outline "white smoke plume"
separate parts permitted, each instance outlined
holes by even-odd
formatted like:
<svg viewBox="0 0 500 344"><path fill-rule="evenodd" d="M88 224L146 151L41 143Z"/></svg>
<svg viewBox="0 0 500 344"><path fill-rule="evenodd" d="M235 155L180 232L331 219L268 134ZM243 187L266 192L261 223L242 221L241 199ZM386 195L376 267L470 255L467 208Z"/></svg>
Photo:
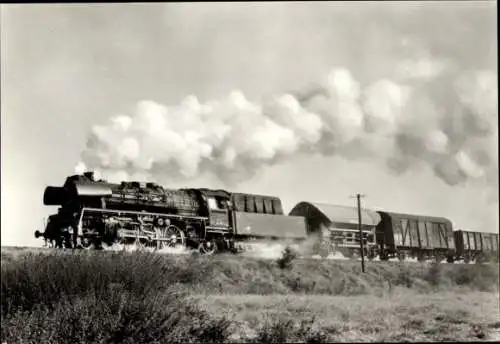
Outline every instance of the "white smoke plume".
<svg viewBox="0 0 500 344"><path fill-rule="evenodd" d="M353 159L363 156L384 161L389 169L397 173L403 173L416 164L427 163L444 182L453 185L473 180L485 180L490 183L498 183L497 123L498 93L497 73L477 70L459 72L445 68L445 64L427 57L421 61L409 60L396 67L394 77L377 81L363 88L346 68L334 68L318 87L292 93L277 94L266 97L259 103L250 102L240 91L233 91L227 97L202 103L194 96L188 96L177 106L167 106L148 100L139 102L135 114L114 116L107 124L94 126L89 134L86 148L82 155L83 163L87 168L99 171L110 180L155 180L161 175L179 179L189 179L205 173L211 173L227 184L248 178L259 168L304 152L328 155L340 155Z"/></svg>

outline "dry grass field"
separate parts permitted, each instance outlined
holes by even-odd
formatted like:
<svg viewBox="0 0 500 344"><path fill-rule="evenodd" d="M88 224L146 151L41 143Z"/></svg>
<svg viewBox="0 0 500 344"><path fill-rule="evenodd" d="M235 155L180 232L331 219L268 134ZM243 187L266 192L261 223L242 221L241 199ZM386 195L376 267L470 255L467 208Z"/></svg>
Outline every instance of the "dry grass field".
<svg viewBox="0 0 500 344"><path fill-rule="evenodd" d="M408 341L412 342L429 341L469 341L500 340L500 317L498 301L498 294L473 291L463 292L457 291L415 295L415 293L404 288L396 288L391 295L381 296L365 295L354 296L306 295L216 295L199 296L199 303L210 312L223 312L236 323L233 333L235 339L261 336L259 341L267 341L261 334L271 332L270 337L280 342L294 342L307 340L298 336L296 328L303 322L312 326L309 334L326 342L377 342Z"/></svg>
<svg viewBox="0 0 500 344"><path fill-rule="evenodd" d="M188 255L165 255L136 252L53 252L46 250L11 248L2 247L1 313L1 341L8 343L156 343L183 342L315 342L486 341L500 340L499 283L498 265L429 264L390 262L368 262L366 273L362 273L358 262L323 260L290 260L289 264L280 264L276 261L229 255L204 256Z"/></svg>

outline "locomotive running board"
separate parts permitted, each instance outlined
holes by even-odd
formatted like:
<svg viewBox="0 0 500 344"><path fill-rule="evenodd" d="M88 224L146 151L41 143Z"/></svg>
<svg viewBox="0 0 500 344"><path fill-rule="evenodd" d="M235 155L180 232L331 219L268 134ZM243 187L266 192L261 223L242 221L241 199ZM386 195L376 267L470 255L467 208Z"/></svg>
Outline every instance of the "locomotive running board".
<svg viewBox="0 0 500 344"><path fill-rule="evenodd" d="M85 212L94 212L101 213L116 214L120 217L122 214L147 216L151 215L172 218L182 219L186 218L204 221L208 220L208 217L192 216L181 215L169 214L160 213L146 212L133 211L125 210L103 209L95 208L91 208L83 207L79 218L78 227L78 233L81 233L82 229L82 219Z"/></svg>
<svg viewBox="0 0 500 344"><path fill-rule="evenodd" d="M211 233L225 234L231 232L232 227L217 227L207 226L206 228L206 232Z"/></svg>
<svg viewBox="0 0 500 344"><path fill-rule="evenodd" d="M82 214L86 211L105 213L114 213L120 215L124 214L137 215L154 215L158 216L175 218L182 219L186 218L202 220L206 220L209 218L205 217L184 215L166 214L164 213L146 212L135 211L123 210L107 209L91 208L83 208L82 210Z"/></svg>
<svg viewBox="0 0 500 344"><path fill-rule="evenodd" d="M328 231L335 232L346 232L351 233L356 232L354 233L359 233L359 230L357 229L352 229L334 228L328 228ZM373 233L374 230L370 230L364 229L361 231L364 233Z"/></svg>

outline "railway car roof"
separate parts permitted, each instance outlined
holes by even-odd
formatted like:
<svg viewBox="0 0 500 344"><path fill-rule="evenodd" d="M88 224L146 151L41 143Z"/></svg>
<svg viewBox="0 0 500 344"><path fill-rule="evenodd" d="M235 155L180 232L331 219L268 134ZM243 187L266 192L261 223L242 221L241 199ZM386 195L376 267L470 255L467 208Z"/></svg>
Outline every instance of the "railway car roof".
<svg viewBox="0 0 500 344"><path fill-rule="evenodd" d="M307 217L318 212L320 213L331 222L342 223L358 223L358 211L356 207L336 205L326 204L322 203L300 202L290 211L289 215L303 216ZM362 224L365 225L376 226L381 220L381 216L375 211L368 209L363 209L362 207L361 212Z"/></svg>
<svg viewBox="0 0 500 344"><path fill-rule="evenodd" d="M183 189L186 190L198 190L204 194L211 196L224 197L230 197L231 193L225 190L219 189L218 189L198 188L200 189Z"/></svg>
<svg viewBox="0 0 500 344"><path fill-rule="evenodd" d="M263 198L267 199L280 200L280 198L276 196L265 195L261 194L242 193L240 192L233 192L232 195L236 197L242 197L240 196L251 197L256 197Z"/></svg>
<svg viewBox="0 0 500 344"><path fill-rule="evenodd" d="M387 215L393 219L403 219L416 220L433 222L448 223L451 227L452 223L449 219L442 217L429 216L412 214L397 213L391 212L381 211L377 211L380 213L386 214Z"/></svg>
<svg viewBox="0 0 500 344"><path fill-rule="evenodd" d="M487 234L491 235L498 236L500 235L498 232L487 232L479 231L467 230L461 229L457 229L453 231L456 232L473 233Z"/></svg>

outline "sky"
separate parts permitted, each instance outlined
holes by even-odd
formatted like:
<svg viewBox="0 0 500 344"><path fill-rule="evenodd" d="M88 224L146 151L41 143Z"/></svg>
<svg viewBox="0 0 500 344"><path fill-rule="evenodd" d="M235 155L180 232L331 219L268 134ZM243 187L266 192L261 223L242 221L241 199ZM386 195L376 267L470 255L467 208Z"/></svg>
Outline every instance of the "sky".
<svg viewBox="0 0 500 344"><path fill-rule="evenodd" d="M36 246L43 244L32 235L57 208L43 206L43 191L47 185L62 185L77 165L95 169L109 178L154 179L166 187L207 187L280 196L287 212L300 200L354 206L353 194L362 193L364 207L407 213L442 216L452 219L455 228L498 232L498 91L496 2L413 2L372 3L348 2L269 3L35 4L1 5L1 245ZM379 124L367 134L366 123Z"/></svg>

